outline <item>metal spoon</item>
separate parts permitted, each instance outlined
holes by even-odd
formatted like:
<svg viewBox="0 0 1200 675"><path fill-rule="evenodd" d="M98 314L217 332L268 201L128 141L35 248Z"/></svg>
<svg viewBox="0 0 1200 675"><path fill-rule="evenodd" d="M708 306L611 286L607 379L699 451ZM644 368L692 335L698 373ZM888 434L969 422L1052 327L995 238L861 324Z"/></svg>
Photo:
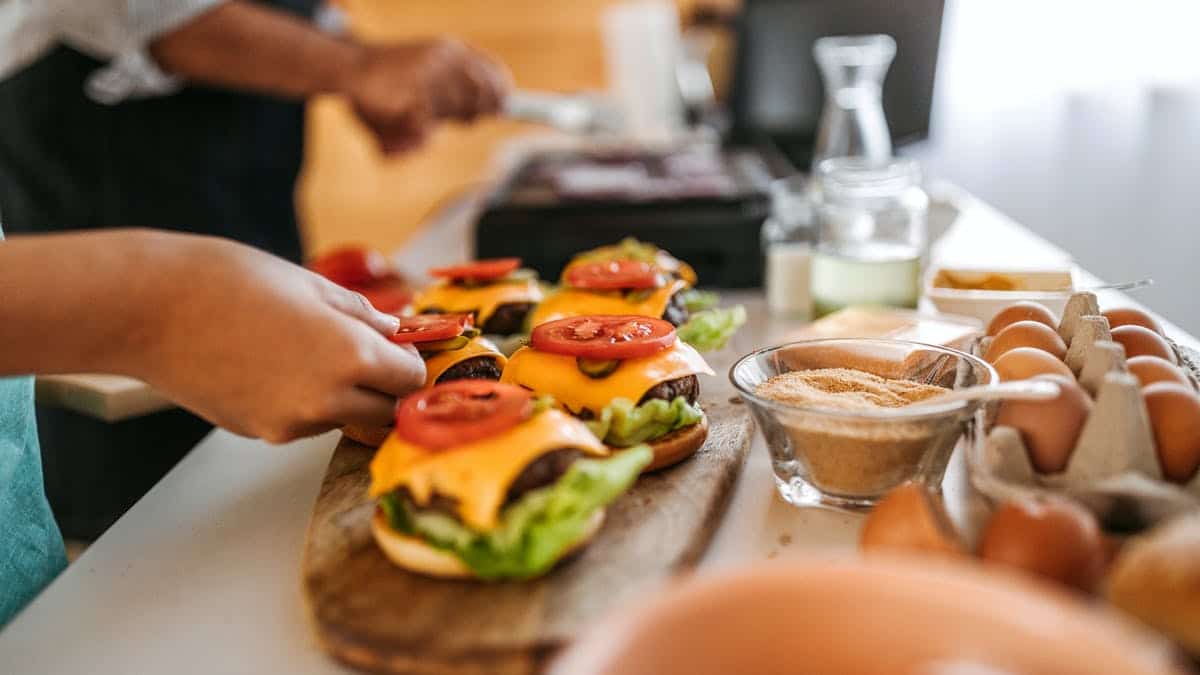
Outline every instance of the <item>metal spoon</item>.
<svg viewBox="0 0 1200 675"><path fill-rule="evenodd" d="M906 412L923 407L933 407L961 401L977 401L1007 399L1030 400L1046 400L1055 398L1060 392L1060 386L1053 381L1041 380L1021 380L996 384L980 385L949 391L905 408Z"/></svg>
<svg viewBox="0 0 1200 675"><path fill-rule="evenodd" d="M1129 291L1151 286L1154 284L1154 279L1148 277L1137 280L1115 283L1110 283L1093 286L1060 291L1042 291L1036 293L1043 293L1057 295L1069 295L1081 292L1091 292L1107 290L1118 291Z"/></svg>

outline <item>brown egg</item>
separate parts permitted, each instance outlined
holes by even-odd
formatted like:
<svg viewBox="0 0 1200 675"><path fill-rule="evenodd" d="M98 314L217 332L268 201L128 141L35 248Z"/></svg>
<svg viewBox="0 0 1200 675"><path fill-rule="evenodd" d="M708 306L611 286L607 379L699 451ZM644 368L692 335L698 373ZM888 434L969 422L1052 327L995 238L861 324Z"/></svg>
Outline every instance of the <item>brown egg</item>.
<svg viewBox="0 0 1200 675"><path fill-rule="evenodd" d="M860 548L864 551L902 551L960 555L964 552L963 545L948 516L940 498L932 494L928 487L921 483L909 482L892 489L872 510L865 521L860 538Z"/></svg>
<svg viewBox="0 0 1200 675"><path fill-rule="evenodd" d="M1091 513L1067 499L1047 497L1005 503L991 516L981 538L979 554L983 560L1017 568L1087 592L1095 588L1102 574L1107 553L1097 522Z"/></svg>
<svg viewBox="0 0 1200 675"><path fill-rule="evenodd" d="M1035 321L1018 321L1004 328L994 337L985 355L985 360L993 364L1002 354L1013 349L1021 347L1031 347L1040 349L1061 360L1066 357L1067 347L1062 339L1054 329Z"/></svg>
<svg viewBox="0 0 1200 675"><path fill-rule="evenodd" d="M1008 306L995 315L989 323L986 334L993 337L1009 325L1021 321L1032 321L1044 324L1052 329L1057 329L1058 322L1054 315L1043 305L1029 301L1021 301Z"/></svg>
<svg viewBox="0 0 1200 675"><path fill-rule="evenodd" d="M1038 375L1057 374L1073 377L1071 370L1063 362L1044 350L1032 347L1019 347L1008 351L1001 355L993 364L999 376L1000 381L1009 381L1029 379Z"/></svg>
<svg viewBox="0 0 1200 675"><path fill-rule="evenodd" d="M1127 366L1129 370L1138 380L1142 387L1158 382L1176 382L1191 387L1188 379L1178 367L1158 357L1142 355L1128 359Z"/></svg>
<svg viewBox="0 0 1200 675"><path fill-rule="evenodd" d="M1102 315L1107 318L1111 329L1126 325L1138 325L1151 330L1161 335L1165 334L1157 321L1147 313L1139 309L1133 308L1114 308L1102 311Z"/></svg>
<svg viewBox="0 0 1200 675"><path fill-rule="evenodd" d="M1159 382L1143 388L1142 393L1145 400L1154 434L1159 459L1166 480L1180 484L1187 483L1196 473L1200 465L1200 398L1189 386L1168 382Z"/></svg>
<svg viewBox="0 0 1200 675"><path fill-rule="evenodd" d="M1032 465L1039 473L1058 473L1065 469L1092 406L1092 400L1073 378L1060 375L1043 375L1036 378L1054 381L1060 385L1060 394L1052 400L1027 401L1011 400L1002 402L996 420L997 425L1014 427L1018 430L1028 451Z"/></svg>
<svg viewBox="0 0 1200 675"><path fill-rule="evenodd" d="M1124 346L1125 352L1127 358L1144 355L1162 358L1173 364L1177 362L1174 351L1162 336L1147 328L1137 325L1123 325L1112 330L1112 340Z"/></svg>

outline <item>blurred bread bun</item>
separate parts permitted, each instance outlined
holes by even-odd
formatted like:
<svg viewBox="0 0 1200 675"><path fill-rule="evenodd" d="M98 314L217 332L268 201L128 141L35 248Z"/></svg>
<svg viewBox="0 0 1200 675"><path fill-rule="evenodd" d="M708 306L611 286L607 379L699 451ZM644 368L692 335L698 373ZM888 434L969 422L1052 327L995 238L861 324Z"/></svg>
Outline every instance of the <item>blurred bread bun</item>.
<svg viewBox="0 0 1200 675"><path fill-rule="evenodd" d="M695 575L658 594L639 597L635 603L623 603L577 640L549 668L550 675L688 675L853 673L857 675L886 675L947 671L932 669L962 661L997 672L1043 675L1071 673L1117 673L1142 675L1175 673L1161 644L1114 613L1032 579L944 556L892 557L880 554L856 558L789 558L718 573Z"/></svg>

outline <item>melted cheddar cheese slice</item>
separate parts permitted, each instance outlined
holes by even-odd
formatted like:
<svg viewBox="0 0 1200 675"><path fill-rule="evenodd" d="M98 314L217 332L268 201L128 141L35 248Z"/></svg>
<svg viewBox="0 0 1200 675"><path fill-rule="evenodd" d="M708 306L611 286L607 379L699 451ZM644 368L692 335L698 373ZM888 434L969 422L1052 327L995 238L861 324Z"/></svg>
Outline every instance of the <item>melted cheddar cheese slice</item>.
<svg viewBox="0 0 1200 675"><path fill-rule="evenodd" d="M507 360L492 342L482 337L475 337L462 348L435 353L425 361L427 375L425 383L426 387L433 386L437 380L445 371L461 362L474 357L486 355L494 358L500 370L503 370Z"/></svg>
<svg viewBox="0 0 1200 675"><path fill-rule="evenodd" d="M495 528L510 485L529 464L546 453L563 448L577 449L589 455L603 456L608 454L607 448L597 440L583 423L557 410L547 410L494 437L444 450L431 451L404 441L393 432L378 450L370 465L371 481L369 496L376 497L405 486L418 505L427 505L435 493L457 500L460 517L466 525L482 531Z"/></svg>
<svg viewBox="0 0 1200 675"><path fill-rule="evenodd" d="M696 374L714 374L701 355L692 347L678 340L673 347L650 356L625 360L608 376L595 380L578 370L575 357L538 351L528 347L520 349L511 356L500 381L515 384L531 389L537 393L550 395L570 411L578 413L585 409L598 413L615 398L625 398L637 403L650 388L662 382Z"/></svg>
<svg viewBox="0 0 1200 675"><path fill-rule="evenodd" d="M626 294L615 292L600 292L564 287L546 297L533 311L530 325L535 326L558 319L589 314L627 314L657 318L662 317L672 296L687 287L687 282L676 279L657 289L653 289L642 301L629 302Z"/></svg>
<svg viewBox="0 0 1200 675"><path fill-rule="evenodd" d="M475 312L475 326L482 327L499 306L512 303L538 303L543 299L544 293L537 279L524 280L499 282L477 287L467 287L462 285L440 282L422 290L413 300L413 310L418 314L433 309L448 313Z"/></svg>

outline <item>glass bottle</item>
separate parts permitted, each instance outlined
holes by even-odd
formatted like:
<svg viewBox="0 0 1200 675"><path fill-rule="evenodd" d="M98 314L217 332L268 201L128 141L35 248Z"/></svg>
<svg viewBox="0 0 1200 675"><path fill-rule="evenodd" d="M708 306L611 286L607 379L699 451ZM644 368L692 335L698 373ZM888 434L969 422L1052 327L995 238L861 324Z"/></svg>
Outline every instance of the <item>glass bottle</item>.
<svg viewBox="0 0 1200 675"><path fill-rule="evenodd" d="M822 160L838 157L863 157L879 162L889 160L892 151L890 135L881 100L883 82L896 50L895 40L887 34L825 37L815 41L814 54L824 81L825 99L818 130L813 161L814 169Z"/></svg>
<svg viewBox="0 0 1200 675"><path fill-rule="evenodd" d="M809 182L806 176L798 175L775 180L770 186L771 212L762 229L762 245L766 263L765 284L768 311L773 315L790 318L807 319L811 317L812 299L810 291L811 277L811 257L816 235L813 205L809 191Z"/></svg>
<svg viewBox="0 0 1200 675"><path fill-rule="evenodd" d="M850 305L880 305L915 308L920 297L921 263L926 250L928 198L920 186L919 165L911 159L897 158L881 164L862 158L843 157L825 160L818 166L816 175L817 193L815 209L817 228L817 243L812 262L812 292L815 314L819 317Z"/></svg>

